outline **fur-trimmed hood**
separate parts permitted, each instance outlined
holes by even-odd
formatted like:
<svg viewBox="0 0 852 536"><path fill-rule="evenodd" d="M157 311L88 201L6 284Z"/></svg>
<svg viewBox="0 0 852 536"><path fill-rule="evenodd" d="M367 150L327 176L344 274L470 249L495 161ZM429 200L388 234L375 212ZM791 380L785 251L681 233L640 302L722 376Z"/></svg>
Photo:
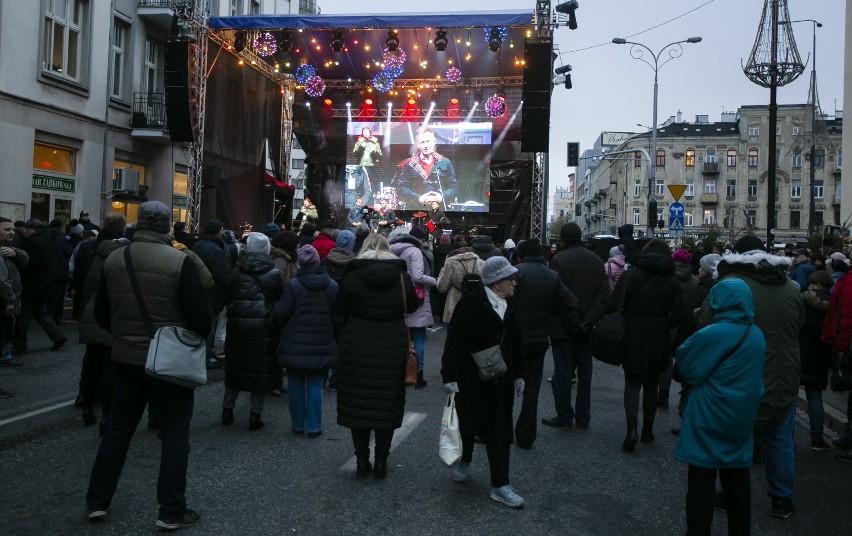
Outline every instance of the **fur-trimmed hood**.
<svg viewBox="0 0 852 536"><path fill-rule="evenodd" d="M721 278L732 273L745 273L767 284L784 284L788 279L786 272L792 264L792 259L756 250L741 254L730 254L723 256L717 267L718 278Z"/></svg>

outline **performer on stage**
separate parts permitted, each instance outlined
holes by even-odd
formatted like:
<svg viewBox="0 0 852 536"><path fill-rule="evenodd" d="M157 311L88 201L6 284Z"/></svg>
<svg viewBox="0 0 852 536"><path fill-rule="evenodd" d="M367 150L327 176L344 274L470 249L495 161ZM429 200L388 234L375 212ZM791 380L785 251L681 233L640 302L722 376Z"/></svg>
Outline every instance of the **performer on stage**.
<svg viewBox="0 0 852 536"><path fill-rule="evenodd" d="M363 225L369 229L369 214L371 210L370 208L365 206L362 197L356 198L354 206L350 210L347 217L348 223L350 228L353 232Z"/></svg>
<svg viewBox="0 0 852 536"><path fill-rule="evenodd" d="M395 226L396 218L395 212L389 208L387 199L381 199L379 209L374 212L372 224L373 230L387 237Z"/></svg>
<svg viewBox="0 0 852 536"><path fill-rule="evenodd" d="M307 223L317 224L318 216L318 212L316 208L309 198L306 197L300 210L301 219L301 223L299 227L299 231Z"/></svg>
<svg viewBox="0 0 852 536"><path fill-rule="evenodd" d="M433 201L444 203L454 198L457 191L457 181L451 161L435 151L436 139L434 132L426 125L417 130L416 141L419 150L411 157L400 164L401 168L397 190L398 199L414 207L418 203L426 206Z"/></svg>
<svg viewBox="0 0 852 536"><path fill-rule="evenodd" d="M444 228L450 225L450 220L446 217L445 212L438 201L433 201L430 203L431 207L429 213L428 219L425 224L425 226L429 233L437 240L443 233Z"/></svg>

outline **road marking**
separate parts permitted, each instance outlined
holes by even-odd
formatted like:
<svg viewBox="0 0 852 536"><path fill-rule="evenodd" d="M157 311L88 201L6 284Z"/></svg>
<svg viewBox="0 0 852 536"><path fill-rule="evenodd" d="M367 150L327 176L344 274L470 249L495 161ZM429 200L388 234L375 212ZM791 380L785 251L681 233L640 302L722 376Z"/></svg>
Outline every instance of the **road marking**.
<svg viewBox="0 0 852 536"><path fill-rule="evenodd" d="M31 411L23 414L0 421L0 427L11 423L58 409L69 406L74 404L74 399L72 399L67 401L48 406L40 409Z"/></svg>
<svg viewBox="0 0 852 536"><path fill-rule="evenodd" d="M402 426L395 431L392 442L390 451L393 452L398 445L405 440L408 435L426 418L427 413L410 413L406 412L403 419ZM353 472L356 468L356 457L353 456L338 469L343 472ZM375 445L374 437L371 437L370 448L374 453ZM436 430L436 445L437 443L437 432Z"/></svg>

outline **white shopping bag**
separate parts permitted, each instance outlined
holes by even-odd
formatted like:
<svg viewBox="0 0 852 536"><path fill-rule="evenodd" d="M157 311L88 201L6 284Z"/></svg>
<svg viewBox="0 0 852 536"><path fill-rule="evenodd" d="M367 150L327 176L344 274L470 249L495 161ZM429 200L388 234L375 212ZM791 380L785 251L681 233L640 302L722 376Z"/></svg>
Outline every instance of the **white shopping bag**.
<svg viewBox="0 0 852 536"><path fill-rule="evenodd" d="M461 459L462 453L462 446L458 420L455 404L455 393L451 393L444 408L441 425L439 444L439 455L442 461L448 466L452 466Z"/></svg>
<svg viewBox="0 0 852 536"><path fill-rule="evenodd" d="M227 319L227 314L226 309L223 308L218 317L214 339L213 348L224 348L225 346L226 333Z"/></svg>

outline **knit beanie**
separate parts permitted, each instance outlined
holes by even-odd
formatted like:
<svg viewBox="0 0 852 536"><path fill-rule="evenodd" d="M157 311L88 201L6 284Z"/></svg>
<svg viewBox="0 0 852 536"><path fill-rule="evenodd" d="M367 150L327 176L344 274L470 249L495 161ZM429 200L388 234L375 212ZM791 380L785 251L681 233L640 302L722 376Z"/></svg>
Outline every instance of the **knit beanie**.
<svg viewBox="0 0 852 536"><path fill-rule="evenodd" d="M439 244L450 244L452 240L451 239L450 235L444 234L443 233L439 239Z"/></svg>
<svg viewBox="0 0 852 536"><path fill-rule="evenodd" d="M762 241L757 237L753 235L747 235L737 240L734 246L734 250L740 254L755 250L764 251L764 246Z"/></svg>
<svg viewBox="0 0 852 536"><path fill-rule="evenodd" d="M163 234L169 233L170 227L170 223L171 209L161 202L157 201L147 201L139 206L137 213L137 217L136 230L151 230Z"/></svg>
<svg viewBox="0 0 852 536"><path fill-rule="evenodd" d="M403 225L400 225L393 229L388 236L389 243L393 241L397 238L409 234L409 229Z"/></svg>
<svg viewBox="0 0 852 536"><path fill-rule="evenodd" d="M84 229L83 225L79 224L77 224L70 228L69 234L74 235L82 235Z"/></svg>
<svg viewBox="0 0 852 536"><path fill-rule="evenodd" d="M516 247L516 245L514 241L510 238L511 239L507 239L502 246L506 249L511 249Z"/></svg>
<svg viewBox="0 0 852 536"><path fill-rule="evenodd" d="M423 228L415 225L410 229L409 234L419 240L423 241L427 239L428 235Z"/></svg>
<svg viewBox="0 0 852 536"><path fill-rule="evenodd" d="M539 257L543 255L542 251L542 247L538 239L529 239L520 241L515 249L515 253L518 259L523 259L529 257Z"/></svg>
<svg viewBox="0 0 852 536"><path fill-rule="evenodd" d="M318 265L320 261L318 252L312 245L308 244L299 248L297 252L297 257L301 268Z"/></svg>
<svg viewBox="0 0 852 536"><path fill-rule="evenodd" d="M186 222L180 221L179 222L175 222L173 226L174 231L184 231L186 227Z"/></svg>
<svg viewBox="0 0 852 536"><path fill-rule="evenodd" d="M209 235L215 235L223 228L223 224L219 220L213 219L208 219L204 224L202 228L202 233Z"/></svg>
<svg viewBox="0 0 852 536"><path fill-rule="evenodd" d="M715 273L719 262L722 258L719 254L707 254L702 257L700 261L700 266L708 275L712 277Z"/></svg>
<svg viewBox="0 0 852 536"><path fill-rule="evenodd" d="M610 249L609 253L609 257L612 257L623 254L619 246L615 246Z"/></svg>
<svg viewBox="0 0 852 536"><path fill-rule="evenodd" d="M687 264L691 262L692 254L688 251L684 249L678 249L672 253L672 260L675 262L683 263Z"/></svg>
<svg viewBox="0 0 852 536"><path fill-rule="evenodd" d="M350 251L354 251L355 240L355 236L351 231L347 230L343 230L338 233L336 240L336 246L342 248L346 249Z"/></svg>
<svg viewBox="0 0 852 536"><path fill-rule="evenodd" d="M271 222L266 225L263 232L267 237L271 238L278 234L281 231L277 223Z"/></svg>
<svg viewBox="0 0 852 536"><path fill-rule="evenodd" d="M269 255L271 248L269 239L265 234L257 232L251 232L248 236L246 242L246 253L259 253Z"/></svg>

